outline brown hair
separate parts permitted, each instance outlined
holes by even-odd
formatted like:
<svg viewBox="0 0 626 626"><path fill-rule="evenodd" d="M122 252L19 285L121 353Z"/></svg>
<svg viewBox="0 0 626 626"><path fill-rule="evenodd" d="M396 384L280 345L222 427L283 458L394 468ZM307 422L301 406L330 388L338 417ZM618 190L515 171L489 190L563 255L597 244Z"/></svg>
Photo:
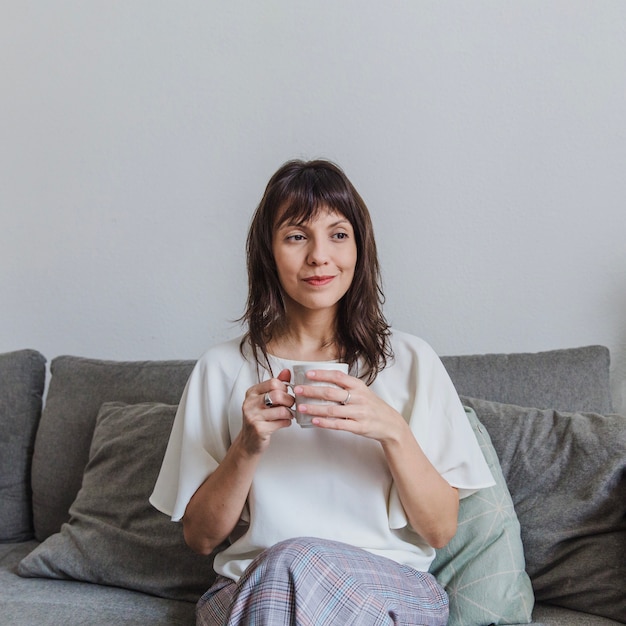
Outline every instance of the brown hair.
<svg viewBox="0 0 626 626"><path fill-rule="evenodd" d="M287 323L281 288L273 255L272 243L275 228L286 221L305 222L313 218L322 210L332 209L346 218L353 227L357 249L357 261L352 284L339 303L334 340L338 348L340 361L347 362L352 371L361 359L364 367L358 375L370 384L393 356L389 340L389 326L382 312L384 297L381 286L380 270L370 215L365 203L341 169L333 163L325 160L308 161L292 160L284 164L271 178L253 217L247 239L248 296L246 310L240 321L247 322L248 329L241 343L242 350L245 343L249 342L260 366L261 358L268 367L267 344L284 330Z"/></svg>

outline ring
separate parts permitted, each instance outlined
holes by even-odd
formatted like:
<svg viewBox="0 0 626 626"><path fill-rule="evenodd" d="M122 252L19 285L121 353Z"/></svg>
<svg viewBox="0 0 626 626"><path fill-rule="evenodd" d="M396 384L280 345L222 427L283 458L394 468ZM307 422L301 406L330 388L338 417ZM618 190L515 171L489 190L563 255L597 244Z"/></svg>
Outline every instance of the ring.
<svg viewBox="0 0 626 626"><path fill-rule="evenodd" d="M269 392L266 392L264 396L264 403L266 407L272 407L273 405L273 403L271 399L270 394Z"/></svg>
<svg viewBox="0 0 626 626"><path fill-rule="evenodd" d="M340 404L345 406L346 405L350 402L351 396L350 392L348 391L346 398L342 401L341 400Z"/></svg>

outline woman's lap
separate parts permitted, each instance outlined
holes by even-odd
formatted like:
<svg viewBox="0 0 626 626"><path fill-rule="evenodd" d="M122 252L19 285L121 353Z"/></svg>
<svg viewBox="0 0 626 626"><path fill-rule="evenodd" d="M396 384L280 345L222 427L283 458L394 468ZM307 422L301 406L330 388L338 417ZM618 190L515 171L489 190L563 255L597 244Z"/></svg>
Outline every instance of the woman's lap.
<svg viewBox="0 0 626 626"><path fill-rule="evenodd" d="M202 596L197 608L197 623L202 626L217 626L223 624L234 626L254 624L272 626L328 626L332 625L379 626L395 624L399 626L442 625L447 621L448 608L447 596L432 576L345 544L312 538L299 538L282 542L263 552L248 568L237 584L222 577Z"/></svg>

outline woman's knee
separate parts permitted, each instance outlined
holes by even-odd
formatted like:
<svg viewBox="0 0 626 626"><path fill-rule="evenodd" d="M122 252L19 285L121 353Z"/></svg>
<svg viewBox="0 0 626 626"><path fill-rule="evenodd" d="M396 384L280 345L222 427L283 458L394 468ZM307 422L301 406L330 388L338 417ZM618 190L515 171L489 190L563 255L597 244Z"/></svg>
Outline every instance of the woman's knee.
<svg viewBox="0 0 626 626"><path fill-rule="evenodd" d="M284 567L288 568L293 563L308 558L311 554L318 553L321 548L319 539L308 537L297 537L284 540L268 548L255 560L265 565L263 566Z"/></svg>

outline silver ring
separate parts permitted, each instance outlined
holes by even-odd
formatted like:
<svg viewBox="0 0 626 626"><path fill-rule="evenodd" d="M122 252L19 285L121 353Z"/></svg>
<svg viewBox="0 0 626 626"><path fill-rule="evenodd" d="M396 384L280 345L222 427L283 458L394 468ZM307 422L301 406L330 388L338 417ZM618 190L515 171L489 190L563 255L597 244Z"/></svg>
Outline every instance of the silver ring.
<svg viewBox="0 0 626 626"><path fill-rule="evenodd" d="M268 408L273 406L273 403L271 399L269 391L264 394L264 403L267 408L268 406Z"/></svg>
<svg viewBox="0 0 626 626"><path fill-rule="evenodd" d="M348 390L346 398L342 401L341 400L340 404L345 406L346 405L350 402L351 396L350 392Z"/></svg>

